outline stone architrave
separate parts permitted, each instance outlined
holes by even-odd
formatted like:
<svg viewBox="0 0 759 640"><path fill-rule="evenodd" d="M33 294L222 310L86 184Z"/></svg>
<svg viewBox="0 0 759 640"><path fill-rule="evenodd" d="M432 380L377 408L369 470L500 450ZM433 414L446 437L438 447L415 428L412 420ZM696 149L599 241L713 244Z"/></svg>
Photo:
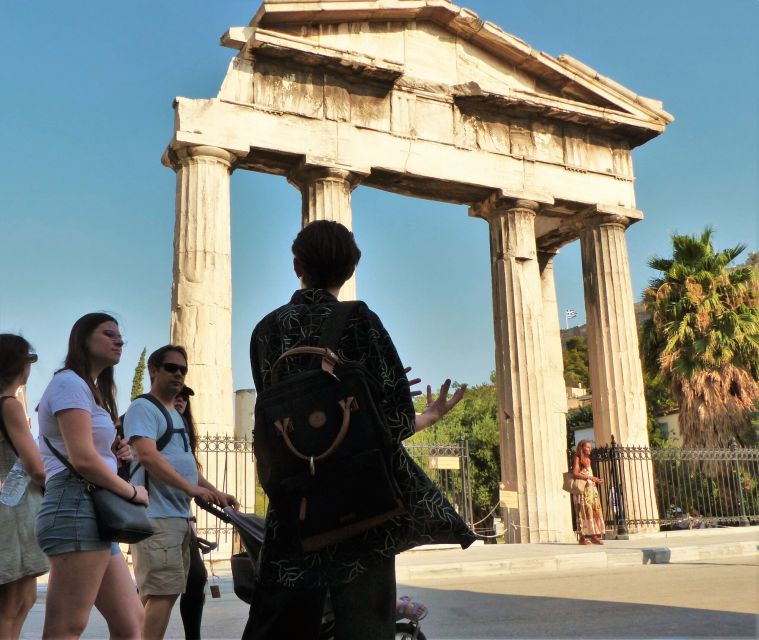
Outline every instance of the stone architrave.
<svg viewBox="0 0 759 640"><path fill-rule="evenodd" d="M547 364L546 375L546 385L548 389L552 424L549 430L549 455L553 456L548 464L556 472L551 482L561 487L563 480L562 474L567 468L567 402L558 307L554 274L554 259L557 252L538 251L538 260L540 268L542 294L546 360ZM558 526L560 531L571 533L571 496L563 491L554 491L553 495L556 501L553 509L560 521Z"/></svg>
<svg viewBox="0 0 759 640"><path fill-rule="evenodd" d="M340 223L352 231L351 193L359 183L362 176L358 173L334 167L314 166L300 166L289 175L289 181L300 190L302 198L302 226L316 220L331 220ZM354 274L343 286L340 293L340 300L356 300L356 279Z"/></svg>
<svg viewBox="0 0 759 640"><path fill-rule="evenodd" d="M561 491L560 474L564 467L559 467L560 452L564 447L549 435L556 427L556 418L552 411L545 373L548 360L545 343L543 297L534 228L538 203L528 200L514 200L493 196L472 208L470 215L485 218L489 222L496 354L496 382L499 401L498 421L501 441L500 454L502 487L506 491L517 492L518 507L509 509L507 524L515 529L508 536L515 542L550 542L565 539L571 532L571 523L567 521L566 514L557 513L556 506L560 501L557 493Z"/></svg>
<svg viewBox="0 0 759 640"><path fill-rule="evenodd" d="M647 416L637 330L625 233L626 227L635 220L615 214L592 213L580 237L588 337L594 432L597 446L610 444L613 435L617 444L630 447L648 447ZM650 461L641 460L639 466L620 469L626 500L627 519L654 520L658 518L655 500L638 499L640 494L653 495L653 475Z"/></svg>
<svg viewBox="0 0 759 640"><path fill-rule="evenodd" d="M170 337L171 343L181 345L187 350L189 370L186 383L195 389L198 402L193 402L193 417L202 435L230 435L234 427L231 362L231 301L230 175L236 156L225 150L209 146L180 147L167 158L176 172L176 209Z"/></svg>

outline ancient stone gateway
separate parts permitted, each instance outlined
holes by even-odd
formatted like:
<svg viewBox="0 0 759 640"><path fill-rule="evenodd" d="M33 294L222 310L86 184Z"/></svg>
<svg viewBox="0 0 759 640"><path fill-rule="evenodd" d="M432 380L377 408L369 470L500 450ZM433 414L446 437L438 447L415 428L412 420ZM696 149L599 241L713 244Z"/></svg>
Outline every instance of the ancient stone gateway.
<svg viewBox="0 0 759 640"><path fill-rule="evenodd" d="M265 1L248 27L230 28L221 43L237 51L216 98L175 100L175 132L162 161L177 174L171 339L188 347L193 387L216 391L200 395L195 414L206 433L226 433L232 430L230 218L229 182L232 170L248 169L284 176L302 192L302 222L328 217L351 227L351 191L360 184L407 195L469 205L470 215L486 220L490 230L502 482L518 542L565 540L571 533L567 495L561 491L561 473L565 468L565 397L552 258L562 245L580 239L590 348L596 442L646 445L646 414L624 229L644 216L636 209L631 149L662 133L672 118L658 101L641 97L568 56L551 57L445 0L353 0L291 1ZM635 500L629 499L628 514L635 514ZM632 498L641 485L627 487ZM351 282L345 297L356 295Z"/></svg>

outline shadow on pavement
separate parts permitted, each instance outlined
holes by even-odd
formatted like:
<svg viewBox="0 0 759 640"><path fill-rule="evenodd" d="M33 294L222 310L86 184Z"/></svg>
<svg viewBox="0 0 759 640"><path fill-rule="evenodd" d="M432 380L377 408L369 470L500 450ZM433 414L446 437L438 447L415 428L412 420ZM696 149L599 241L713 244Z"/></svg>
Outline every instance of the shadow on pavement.
<svg viewBox="0 0 759 640"><path fill-rule="evenodd" d="M752 614L680 607L612 602L582 599L583 578L578 578L576 599L513 595L486 594L468 591L399 586L398 594L410 593L416 601L425 602L431 611L421 627L428 639L573 638L715 638L755 638L757 633L757 618Z"/></svg>

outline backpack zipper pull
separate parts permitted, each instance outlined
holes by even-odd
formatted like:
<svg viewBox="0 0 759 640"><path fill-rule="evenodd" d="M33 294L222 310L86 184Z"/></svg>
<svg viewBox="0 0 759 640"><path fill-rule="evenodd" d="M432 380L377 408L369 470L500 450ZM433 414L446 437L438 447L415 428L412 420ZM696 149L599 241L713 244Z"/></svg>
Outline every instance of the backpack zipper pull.
<svg viewBox="0 0 759 640"><path fill-rule="evenodd" d="M306 509L307 501L306 497L302 497L301 499L299 513L299 520L304 522L306 514Z"/></svg>

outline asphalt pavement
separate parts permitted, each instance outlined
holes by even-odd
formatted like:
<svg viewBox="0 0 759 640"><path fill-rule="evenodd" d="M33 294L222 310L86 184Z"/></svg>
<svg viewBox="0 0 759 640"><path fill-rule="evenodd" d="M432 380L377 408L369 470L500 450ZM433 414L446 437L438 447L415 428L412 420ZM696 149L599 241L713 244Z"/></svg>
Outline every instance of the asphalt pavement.
<svg viewBox="0 0 759 640"><path fill-rule="evenodd" d="M603 546L568 544L476 544L466 550L444 546L425 547L401 554L396 560L399 593L413 592L415 599L435 603L448 613L427 624L427 637L456 638L580 637L567 631L574 626L549 625L555 614L570 615L572 610L596 612L608 626L594 627L587 637L630 637L629 621L623 630L611 621L634 619L636 615L648 616L648 621L659 620L652 612L680 628L689 621L710 620L712 625L689 626L691 633L677 633L672 625L659 627L661 633L643 633L638 637L723 637L713 629L726 625L724 637L756 637L756 633L745 634L746 629L755 629L759 606L749 604L758 597L756 564L759 559L759 527L740 527L659 533L626 540L607 540ZM713 571L715 566L727 573L722 577L721 596L735 588L745 600L748 591L749 603L718 622L707 603L709 591L701 599L656 605L650 602L637 603L636 590L620 598L607 598L602 591L596 598L567 601L555 585L586 580L590 584L641 582L643 592L653 592L646 580L671 579L682 573ZM221 599L208 599L204 616L206 638L239 638L247 615L247 606L235 597L228 562L215 562L212 573L221 590ZM43 624L46 578L39 579L39 596L23 630L22 638L39 638ZM95 610L83 638L107 638L105 622ZM511 621L509 633L500 636L496 622L508 601L508 610L524 611ZM183 638L178 610L176 606L166 638ZM459 614L450 617L451 603L464 603ZM534 585L528 597L517 592L526 584ZM703 579L711 582L714 574L706 573ZM698 634L695 630L711 629L712 633ZM546 606L547 620L539 613ZM466 627L455 624L469 619ZM672 565L674 570L666 571L664 565ZM745 570L755 571L747 579ZM487 592L489 584L497 595ZM739 580L749 580L741 588ZM673 603L686 604L678 609ZM504 588L509 595L504 601Z"/></svg>

